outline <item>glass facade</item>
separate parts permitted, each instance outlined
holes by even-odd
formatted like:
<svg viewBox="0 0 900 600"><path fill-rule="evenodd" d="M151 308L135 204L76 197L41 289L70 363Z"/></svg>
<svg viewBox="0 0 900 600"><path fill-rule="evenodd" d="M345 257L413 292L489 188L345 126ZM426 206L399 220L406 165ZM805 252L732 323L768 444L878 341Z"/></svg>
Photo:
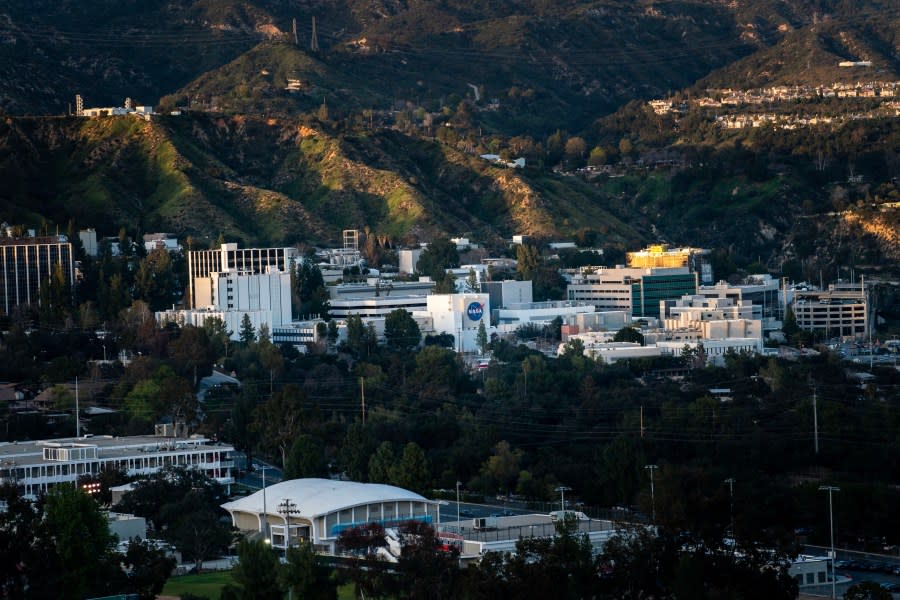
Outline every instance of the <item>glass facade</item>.
<svg viewBox="0 0 900 600"><path fill-rule="evenodd" d="M683 274L663 275L645 275L632 284L632 317L660 317L660 302L664 300L678 299L685 295L692 295L697 293L697 281L695 273L687 273Z"/></svg>
<svg viewBox="0 0 900 600"><path fill-rule="evenodd" d="M17 305L38 304L40 286L49 280L56 270L60 266L67 286L71 287L74 279L74 268L70 243L60 241L56 238L28 238L30 239L4 241L0 242L0 310L8 315Z"/></svg>

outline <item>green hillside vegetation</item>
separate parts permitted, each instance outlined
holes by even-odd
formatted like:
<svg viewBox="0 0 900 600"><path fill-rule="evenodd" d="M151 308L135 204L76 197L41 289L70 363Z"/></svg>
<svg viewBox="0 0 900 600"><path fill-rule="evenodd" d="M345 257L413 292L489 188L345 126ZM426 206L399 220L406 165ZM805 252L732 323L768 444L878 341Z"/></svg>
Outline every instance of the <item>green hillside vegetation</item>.
<svg viewBox="0 0 900 600"><path fill-rule="evenodd" d="M366 228L399 239L408 235L429 237L441 231L476 231L493 242L519 232L545 237L572 234L586 227L601 226L617 241L637 241L642 236L625 221L611 215L590 186L577 179L494 167L485 161L434 142L410 137L394 131L336 133L325 123L239 117L199 116L162 118L151 123L128 117L97 119L8 119L0 125L0 175L15 183L0 193L0 201L10 218L28 222L65 223L70 218L113 234L121 227L138 231L165 230L202 239L220 236L267 244L338 240L341 228Z"/></svg>

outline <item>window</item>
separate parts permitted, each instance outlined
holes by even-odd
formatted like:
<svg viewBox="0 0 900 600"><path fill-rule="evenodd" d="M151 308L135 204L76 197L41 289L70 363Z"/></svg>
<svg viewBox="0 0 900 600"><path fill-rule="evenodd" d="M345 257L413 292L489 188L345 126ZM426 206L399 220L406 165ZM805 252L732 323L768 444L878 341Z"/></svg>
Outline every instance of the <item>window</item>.
<svg viewBox="0 0 900 600"><path fill-rule="evenodd" d="M818 582L821 583L825 583L826 581L826 572L824 571L819 571L818 574Z"/></svg>
<svg viewBox="0 0 900 600"><path fill-rule="evenodd" d="M811 584L815 583L815 574L813 573L806 573L806 582L807 584Z"/></svg>

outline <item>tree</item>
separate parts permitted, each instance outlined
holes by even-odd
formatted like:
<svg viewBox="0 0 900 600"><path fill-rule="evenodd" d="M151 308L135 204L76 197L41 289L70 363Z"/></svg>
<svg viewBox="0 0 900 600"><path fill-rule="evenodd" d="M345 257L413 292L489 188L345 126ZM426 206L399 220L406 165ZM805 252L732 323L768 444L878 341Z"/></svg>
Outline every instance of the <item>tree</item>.
<svg viewBox="0 0 900 600"><path fill-rule="evenodd" d="M456 292L456 277L451 271L447 271L439 276L433 291L437 294L451 294Z"/></svg>
<svg viewBox="0 0 900 600"><path fill-rule="evenodd" d="M178 338L169 344L169 353L173 360L176 370L181 373L191 373L193 380L193 386L196 387L198 382L198 371L202 370L203 375L211 374L211 367L216 357L214 353L212 344L205 328L197 327L190 325L185 325L181 330Z"/></svg>
<svg viewBox="0 0 900 600"><path fill-rule="evenodd" d="M174 273L171 256L167 250L159 248L150 252L145 258L140 261L135 277L135 286L136 298L143 300L155 311L163 310L170 307L178 287L178 283Z"/></svg>
<svg viewBox="0 0 900 600"><path fill-rule="evenodd" d="M122 564L129 571L125 581L128 593L137 594L140 600L154 600L160 593L176 565L176 558L167 555L164 549L152 547L146 542L135 538L130 541Z"/></svg>
<svg viewBox="0 0 900 600"><path fill-rule="evenodd" d="M381 598L390 596L392 576L388 571L386 562L376 553L377 549L387 547L387 542L384 529L378 522L346 529L339 534L336 544L339 551L352 557L350 572L356 588L356 596L361 599Z"/></svg>
<svg viewBox="0 0 900 600"><path fill-rule="evenodd" d="M252 457L253 449L259 441L259 433L254 424L256 404L257 390L253 384L246 384L242 387L240 396L234 404L231 413L230 425L231 439L236 449L245 451L247 459L246 465L253 466Z"/></svg>
<svg viewBox="0 0 900 600"><path fill-rule="evenodd" d="M392 470L396 461L393 445L390 441L383 441L377 448L368 460L368 480L375 483L391 483L393 474Z"/></svg>
<svg viewBox="0 0 900 600"><path fill-rule="evenodd" d="M630 326L626 326L617 331L613 339L613 342L634 342L643 345L644 343L644 336L635 328Z"/></svg>
<svg viewBox="0 0 900 600"><path fill-rule="evenodd" d="M256 341L256 334L255 329L248 314L243 315L239 332L239 338L241 343L246 346Z"/></svg>
<svg viewBox="0 0 900 600"><path fill-rule="evenodd" d="M224 321L219 317L208 317L203 324L203 328L206 333L211 345L214 358L218 358L223 356L227 359L229 346L231 342L231 336L233 332L229 331Z"/></svg>
<svg viewBox="0 0 900 600"><path fill-rule="evenodd" d="M312 260L305 258L291 266L295 281L295 288L299 302L298 310L301 316L317 315L324 318L328 310L328 293L325 287L324 280L320 269Z"/></svg>
<svg viewBox="0 0 900 600"><path fill-rule="evenodd" d="M81 489L72 485L62 484L53 487L48 494L44 511L44 517L47 531L52 537L57 554L63 567L62 573L54 574L59 577L59 586L55 597L81 600L103 589L114 573L115 568L112 557L115 539L109 530L107 518L93 499Z"/></svg>
<svg viewBox="0 0 900 600"><path fill-rule="evenodd" d="M232 571L232 576L237 585L230 593L236 594L232 597L242 600L283 600L283 591L279 584L279 563L278 558L270 546L261 540L251 541L243 538L238 545L238 563Z"/></svg>
<svg viewBox="0 0 900 600"><path fill-rule="evenodd" d="M325 454L325 449L320 438L309 435L300 435L292 445L285 467L284 474L285 479L324 477L328 475L328 466Z"/></svg>
<svg viewBox="0 0 900 600"><path fill-rule="evenodd" d="M352 481L367 481L369 462L374 446L374 441L370 433L360 421L354 421L348 428L339 451L339 464Z"/></svg>
<svg viewBox="0 0 900 600"><path fill-rule="evenodd" d="M568 139L565 145L565 153L570 166L573 167L581 166L587 147L585 140L582 137L574 136Z"/></svg>
<svg viewBox="0 0 900 600"><path fill-rule="evenodd" d="M441 542L432 526L420 521L408 521L399 527L401 551L397 566L400 577L401 592L400 597L409 599L430 598L441 600L453 598L460 571L458 563L458 551L455 547L449 552L443 552Z"/></svg>
<svg viewBox="0 0 900 600"><path fill-rule="evenodd" d="M391 483L399 487L410 490L423 495L429 492L431 477L424 451L415 442L408 442L405 447L399 462L391 467Z"/></svg>
<svg viewBox="0 0 900 600"><path fill-rule="evenodd" d="M589 166L598 166L606 164L607 160L607 153L602 147L598 146L592 149L589 156L588 161Z"/></svg>
<svg viewBox="0 0 900 600"><path fill-rule="evenodd" d="M123 496L122 500L115 506L116 510L144 517L155 530L162 531L172 526L187 513L194 510L207 510L216 512L227 499L225 487L198 470L179 467L168 467L134 482L134 488Z"/></svg>
<svg viewBox="0 0 900 600"><path fill-rule="evenodd" d="M481 287L477 275L474 268L470 268L465 285L465 291L469 293L477 293L481 292Z"/></svg>
<svg viewBox="0 0 900 600"><path fill-rule="evenodd" d="M390 312L385 319L384 335L388 346L395 350L406 351L419 345L421 338L420 328L409 312L404 309L400 308Z"/></svg>
<svg viewBox="0 0 900 600"><path fill-rule="evenodd" d="M288 384L278 392L272 395L268 401L257 408L254 426L261 436L261 445L265 448L275 450L280 454L282 467L286 465L287 459L287 453L297 436L301 433L308 417L304 405L307 396L299 387L293 384Z"/></svg>
<svg viewBox="0 0 900 600"><path fill-rule="evenodd" d="M438 238L429 243L420 255L416 268L418 272L428 276L437 281L443 278L446 269L458 267L460 262L459 254L455 243L446 238Z"/></svg>
<svg viewBox="0 0 900 600"><path fill-rule="evenodd" d="M41 324L45 326L61 325L71 311L73 296L61 263L57 263L54 267L53 273L45 280L41 282L38 292L38 300L40 308L39 315Z"/></svg>
<svg viewBox="0 0 900 600"><path fill-rule="evenodd" d="M520 472L521 461L524 454L519 448L513 451L509 443L505 440L497 443L494 448L494 452L482 466L481 473L491 492L499 488L507 492L515 488L516 480Z"/></svg>
<svg viewBox="0 0 900 600"><path fill-rule="evenodd" d="M307 540L301 540L299 544L287 549L287 562L281 570L280 577L283 587L292 591L294 597L311 600L337 600L337 584L333 576L335 571L325 564Z"/></svg>
<svg viewBox="0 0 900 600"><path fill-rule="evenodd" d="M484 320L481 320L477 331L476 338L476 343L478 346L481 354L484 355L486 352L489 342L485 325Z"/></svg>
<svg viewBox="0 0 900 600"><path fill-rule="evenodd" d="M891 592L882 587L879 583L872 581L866 581L852 585L843 596L844 600L891 600L893 596Z"/></svg>
<svg viewBox="0 0 900 600"><path fill-rule="evenodd" d="M264 324L260 326L257 350L261 365L268 371L270 384L270 396L273 392L275 375L281 371L284 365L284 359L281 352L278 347L273 344L270 339L267 326Z"/></svg>
<svg viewBox="0 0 900 600"><path fill-rule="evenodd" d="M517 263L516 268L517 278L524 281L532 280L537 270L541 263L540 255L537 248L532 245L516 245L516 257Z"/></svg>
<svg viewBox="0 0 900 600"><path fill-rule="evenodd" d="M201 571L203 561L224 551L232 543L233 536L230 525L219 518L218 510L203 506L190 498L176 504L177 508L169 508L172 513L181 513L167 532L167 537L186 558L194 560L197 572ZM197 493L192 490L189 495Z"/></svg>

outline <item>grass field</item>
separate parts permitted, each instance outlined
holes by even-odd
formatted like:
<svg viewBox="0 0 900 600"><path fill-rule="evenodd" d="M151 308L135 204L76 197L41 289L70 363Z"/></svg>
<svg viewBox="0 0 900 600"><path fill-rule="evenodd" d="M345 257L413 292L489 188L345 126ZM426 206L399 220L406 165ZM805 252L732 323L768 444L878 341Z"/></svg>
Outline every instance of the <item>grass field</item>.
<svg viewBox="0 0 900 600"><path fill-rule="evenodd" d="M230 571L219 571L215 572L177 576L168 580L162 591L162 595L178 596L182 594L189 593L210 598L210 600L218 600L222 588L233 581Z"/></svg>
<svg viewBox="0 0 900 600"><path fill-rule="evenodd" d="M162 595L173 596L189 593L199 596L204 596L212 600L218 600L222 588L233 581L230 571L220 571L216 572L177 576L169 579L163 589ZM349 583L338 587L338 600L354 600L355 596L353 584Z"/></svg>

